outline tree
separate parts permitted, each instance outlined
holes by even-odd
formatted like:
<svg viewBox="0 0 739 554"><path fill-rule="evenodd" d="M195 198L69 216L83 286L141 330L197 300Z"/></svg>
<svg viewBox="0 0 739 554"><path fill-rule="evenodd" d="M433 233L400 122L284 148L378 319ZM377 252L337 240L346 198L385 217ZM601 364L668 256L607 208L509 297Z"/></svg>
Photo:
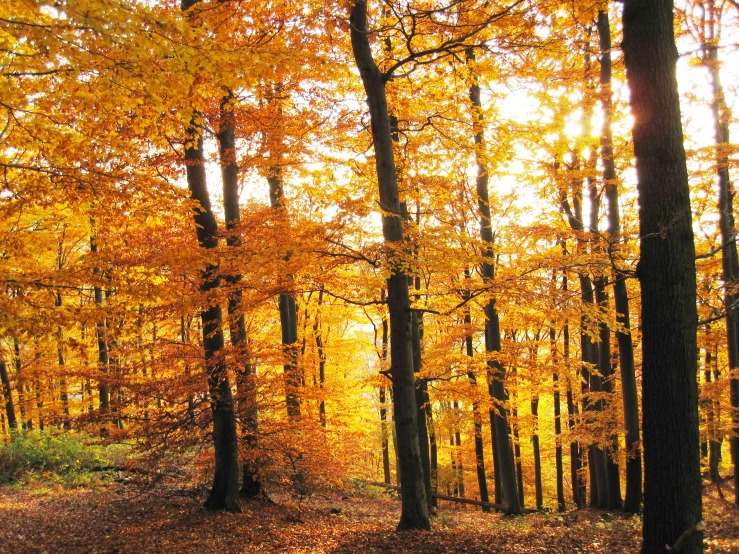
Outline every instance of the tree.
<svg viewBox="0 0 739 554"><path fill-rule="evenodd" d="M616 269L613 281L615 304L619 326L616 332L618 346L626 435L625 439L627 452L626 471L626 489L623 509L627 512L637 513L641 507L642 488L641 454L639 450L639 420L637 387L635 374L633 346L630 328L629 301L626 285L626 273ZM607 11L599 10L597 23L600 45L600 65L601 106L604 115L601 136L601 158L603 166L603 177L608 210L608 223L607 234L609 241L619 241L621 229L618 187L613 148L612 124L613 108L613 95L611 87L612 68L611 53L612 48L609 16ZM610 248L615 248L615 243L611 242Z"/></svg>
<svg viewBox="0 0 739 554"><path fill-rule="evenodd" d="M234 403L225 359L223 353L225 346L222 326L223 320L221 306L211 298L210 305L201 309L202 330L205 360L213 419L213 436L216 463L213 484L206 503L207 508L241 512L241 507L238 500L239 484L238 441ZM188 187L194 202L193 215L199 246L207 250L216 250L219 241L217 223L212 209L206 182L205 161L203 147L203 126L201 113L193 112L190 125L187 131L184 157ZM207 295L219 288L218 264L211 262L201 272L200 292ZM198 0L182 0L181 9L187 12Z"/></svg>
<svg viewBox="0 0 739 554"><path fill-rule="evenodd" d="M390 320L391 374L393 389L393 407L397 434L402 504L399 529L429 529L430 527L418 437L417 413L413 367L413 356L410 333L411 323L410 301L408 287L408 278L403 271L400 256L404 238L401 209L385 86L387 78L380 70L374 61L368 37L367 14L367 1L359 0L352 5L350 18L352 50L364 85L369 107L381 206L383 213L383 235L388 247L388 257L387 300Z"/></svg>
<svg viewBox="0 0 739 554"><path fill-rule="evenodd" d="M485 318L485 347L488 354L488 386L495 405L491 415L491 426L494 430L495 443L494 447L498 454L503 501L506 514L518 514L521 510L519 495L523 491L517 491L516 476L516 469L513 451L509 439L509 425L507 411L505 404L505 369L501 362L492 356L502 350L501 343L499 317L495 304L495 300L491 297L484 306ZM475 159L477 167L476 189L478 201L480 236L483 243L483 259L481 271L485 283L489 285L495 277L492 260L494 259L492 224L488 186L489 176L484 154L484 139L482 106L479 86L472 70L472 79L469 92L469 96L473 109L473 123L475 150ZM474 50L470 48L466 49L467 62L474 65Z"/></svg>
<svg viewBox="0 0 739 554"><path fill-rule="evenodd" d="M623 7L623 46L631 107L634 118L633 134L639 195L641 252L637 273L641 286L643 345L643 380L644 501L643 554L663 552L666 544L673 545L683 533L694 528L702 519L698 421L695 253L686 164L676 78L677 51L674 40L673 7L671 0L627 0ZM694 537L683 548L688 554L702 552L702 538Z"/></svg>

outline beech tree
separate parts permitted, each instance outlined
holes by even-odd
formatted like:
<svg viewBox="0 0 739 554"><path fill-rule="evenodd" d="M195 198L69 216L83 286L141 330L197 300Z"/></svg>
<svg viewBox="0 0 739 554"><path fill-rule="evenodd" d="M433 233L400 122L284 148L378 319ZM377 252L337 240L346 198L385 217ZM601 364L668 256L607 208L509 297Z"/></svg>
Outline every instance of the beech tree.
<svg viewBox="0 0 739 554"><path fill-rule="evenodd" d="M700 523L702 507L698 425L695 254L686 162L675 71L677 56L674 37L672 1L668 0L627 0L623 7L623 45L634 125L633 134L639 195L641 252L637 273L641 286L643 349L642 387L644 462L644 520L642 553L649 554L661 552ZM682 547L686 553L703 552L702 538L696 535Z"/></svg>

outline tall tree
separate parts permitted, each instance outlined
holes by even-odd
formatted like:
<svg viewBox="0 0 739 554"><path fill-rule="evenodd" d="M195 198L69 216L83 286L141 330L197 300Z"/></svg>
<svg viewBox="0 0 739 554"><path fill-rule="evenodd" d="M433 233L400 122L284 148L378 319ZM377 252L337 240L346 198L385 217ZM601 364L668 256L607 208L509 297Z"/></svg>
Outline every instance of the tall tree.
<svg viewBox="0 0 739 554"><path fill-rule="evenodd" d="M622 389L624 418L626 430L625 442L627 451L626 468L626 488L623 509L631 513L637 513L641 507L642 493L642 465L639 444L639 418L637 388L635 372L633 346L630 328L629 301L626 286L626 273L616 268L613 283L617 322L620 326L616 331ZM612 249L619 239L620 230L620 212L618 186L613 149L612 123L613 111L611 40L609 16L607 11L599 10L597 23L600 45L600 85L601 107L603 114L603 126L601 132L601 157L608 212L608 224L607 233Z"/></svg>
<svg viewBox="0 0 739 554"><path fill-rule="evenodd" d="M254 458L257 445L258 419L258 412L254 372L251 361L243 302L243 293L239 286L242 275L226 275L224 279L233 289L229 290L228 301L229 333L231 343L235 351L239 412L243 429L243 439L245 454L242 466L242 477L241 496L254 497L262 490L256 462ZM223 191L225 221L227 234L226 241L228 246L236 248L242 245L239 226L241 219L239 200L238 165L236 157L234 103L234 95L229 91L222 99L220 105L220 128L216 137L218 141Z"/></svg>
<svg viewBox="0 0 739 554"><path fill-rule="evenodd" d="M518 514L522 511L516 480L516 470L513 449L509 440L509 421L506 407L505 376L505 367L493 355L502 350L499 318L494 299L490 298L484 306L485 320L485 345L489 358L487 363L489 391L495 406L491 413L492 418L491 425L494 430L494 447L498 454L504 508L505 514ZM488 285L495 279L492 222L488 187L489 177L485 156L484 119L480 89L473 68L471 72L471 82L469 90L469 96L473 111L473 123L476 164L477 168L476 187L479 214L480 234L484 249L481 272L484 280ZM467 63L474 66L474 50L470 47L466 51Z"/></svg>
<svg viewBox="0 0 739 554"><path fill-rule="evenodd" d="M730 116L721 79L719 52L721 36L723 3L718 3L714 0L704 0L702 4L703 12L701 34L702 60L708 70L712 91L711 107L714 125L714 140L716 148L715 161L719 197L718 202L719 218L722 246L722 277L724 284L724 304L726 312L727 345L730 376L730 391L733 433L730 438L731 452L734 468L735 504L739 506L739 258L737 251L735 223L733 209L734 190L730 179L729 162L730 141L729 132Z"/></svg>
<svg viewBox="0 0 739 554"><path fill-rule="evenodd" d="M398 529L429 529L430 525L419 444L411 336L411 315L407 276L403 271L400 256L404 235L396 168L385 86L388 78L375 63L371 49L368 34L366 0L358 0L352 5L350 17L352 51L364 86L369 108L382 215L383 238L388 246L389 276L387 280L387 300L390 321L391 375L393 386L393 405L398 445L402 506Z"/></svg>
<svg viewBox="0 0 739 554"><path fill-rule="evenodd" d="M225 359L223 355L225 346L223 331L223 319L221 307L212 296L219 286L218 264L210 259L206 268L201 271L200 291L208 303L201 311L203 346L213 420L213 438L215 450L215 469L212 487L205 504L207 508L217 510L242 511L238 500L239 488L238 436L233 396ZM191 197L194 202L193 216L199 247L212 254L218 246L219 241L217 224L207 187L203 143L204 127L201 114L193 110L186 134L184 162L186 167L186 177ZM181 0L181 10L187 13L199 0Z"/></svg>
<svg viewBox="0 0 739 554"><path fill-rule="evenodd" d="M677 50L675 45L673 23L673 4L671 0L625 0L623 16L623 46L631 107L634 118L633 139L639 192L641 249L637 275L641 284L643 353L642 386L644 465L644 499L643 554L659 554L700 523L702 514L697 376L695 249L676 74ZM691 554L703 552L702 538L698 533L683 545L684 552Z"/></svg>

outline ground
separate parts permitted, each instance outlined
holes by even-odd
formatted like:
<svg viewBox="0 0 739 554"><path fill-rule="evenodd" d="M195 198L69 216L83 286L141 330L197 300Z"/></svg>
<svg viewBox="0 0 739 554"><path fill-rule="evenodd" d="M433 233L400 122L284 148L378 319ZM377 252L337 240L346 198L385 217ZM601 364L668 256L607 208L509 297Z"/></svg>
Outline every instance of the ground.
<svg viewBox="0 0 739 554"><path fill-rule="evenodd" d="M40 482L29 486L0 487L0 553L188 553L192 552L243 553L287 552L298 553L342 553L351 554L408 552L438 554L443 553L568 553L618 554L639 552L640 517L587 510L573 511L563 514L539 513L513 518L482 512L443 501L434 519L432 532L395 532L400 503L376 489L348 494L314 495L302 503L299 513L297 501L285 495L273 494L275 504L259 500L244 501L244 514L209 512L202 507L203 491L162 485L146 490L128 484L115 482L75 488ZM707 487L704 508L706 554L739 553L739 508L717 498L714 487Z"/></svg>

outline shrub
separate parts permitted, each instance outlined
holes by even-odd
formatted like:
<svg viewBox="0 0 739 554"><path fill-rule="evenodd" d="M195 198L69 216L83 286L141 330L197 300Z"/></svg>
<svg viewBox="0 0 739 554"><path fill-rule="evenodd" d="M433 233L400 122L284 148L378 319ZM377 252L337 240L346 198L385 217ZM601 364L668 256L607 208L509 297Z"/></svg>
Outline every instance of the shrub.
<svg viewBox="0 0 739 554"><path fill-rule="evenodd" d="M0 484L15 482L28 473L51 473L63 476L77 475L118 461L121 456L121 448L88 444L86 435L70 432L32 432L16 432L8 444L0 445Z"/></svg>

